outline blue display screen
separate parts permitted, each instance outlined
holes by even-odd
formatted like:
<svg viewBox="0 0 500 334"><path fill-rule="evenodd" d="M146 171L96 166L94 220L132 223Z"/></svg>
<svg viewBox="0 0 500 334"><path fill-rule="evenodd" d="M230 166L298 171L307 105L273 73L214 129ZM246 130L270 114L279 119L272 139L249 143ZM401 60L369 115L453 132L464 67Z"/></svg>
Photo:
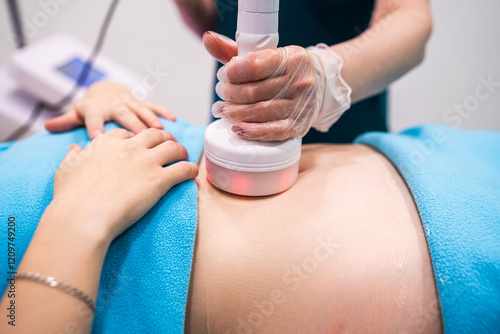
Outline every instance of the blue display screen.
<svg viewBox="0 0 500 334"><path fill-rule="evenodd" d="M68 62L58 67L57 70L65 75L69 78L76 82L80 76L83 70L86 65L85 62L78 58L74 58ZM81 86L88 87L92 85L92 84L105 78L105 74L98 70L93 67L88 74L87 79L83 82L77 82Z"/></svg>

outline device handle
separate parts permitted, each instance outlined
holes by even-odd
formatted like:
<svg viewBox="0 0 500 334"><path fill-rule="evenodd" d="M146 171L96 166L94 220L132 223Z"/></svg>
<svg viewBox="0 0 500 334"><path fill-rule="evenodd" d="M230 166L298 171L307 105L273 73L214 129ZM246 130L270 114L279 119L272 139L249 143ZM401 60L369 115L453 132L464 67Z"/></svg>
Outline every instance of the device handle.
<svg viewBox="0 0 500 334"><path fill-rule="evenodd" d="M244 56L252 52L268 49L276 48L279 41L278 24L279 26L279 0L240 0L238 11L238 24L236 36L236 40L238 45L238 56Z"/></svg>

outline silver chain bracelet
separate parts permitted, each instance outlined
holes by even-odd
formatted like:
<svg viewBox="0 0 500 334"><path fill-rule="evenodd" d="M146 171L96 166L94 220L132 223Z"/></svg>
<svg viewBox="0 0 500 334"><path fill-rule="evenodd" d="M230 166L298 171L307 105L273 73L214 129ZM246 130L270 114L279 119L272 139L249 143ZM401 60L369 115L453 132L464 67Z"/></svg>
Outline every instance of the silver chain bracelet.
<svg viewBox="0 0 500 334"><path fill-rule="evenodd" d="M50 287L58 289L78 298L81 300L95 313L96 309L96 303L93 299L83 292L63 282L57 281L54 277L46 276L38 273L26 272L24 273L19 273L15 275L15 279L23 279L35 282L41 283Z"/></svg>

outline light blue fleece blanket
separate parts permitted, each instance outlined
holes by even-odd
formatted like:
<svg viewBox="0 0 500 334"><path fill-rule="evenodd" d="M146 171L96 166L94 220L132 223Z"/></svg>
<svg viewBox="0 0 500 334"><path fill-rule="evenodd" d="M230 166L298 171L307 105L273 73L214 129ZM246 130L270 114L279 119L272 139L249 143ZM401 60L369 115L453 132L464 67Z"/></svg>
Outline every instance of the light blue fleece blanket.
<svg viewBox="0 0 500 334"><path fill-rule="evenodd" d="M96 315L93 326L93 333L183 333L187 298L197 223L197 203L198 189L194 181L189 181L175 187L139 222L114 241L106 257L100 284ZM0 247L5 253L7 249L7 231L8 217L16 217L16 268L19 263L30 241L42 214L52 198L54 174L67 151L70 144L76 143L84 147L90 142L84 129L53 136L44 131L19 142L0 144ZM197 162L203 150L205 127L192 125L179 119L176 123L164 121L165 129L173 134L187 149L192 162ZM7 286L7 260L4 256L0 273L0 289L4 292ZM116 126L110 124L106 126L106 131Z"/></svg>
<svg viewBox="0 0 500 334"><path fill-rule="evenodd" d="M388 157L401 173L409 187L417 205L424 227L432 259L442 311L446 333L500 333L500 132L463 131L441 126L424 126L405 131L399 135L380 133L368 133L357 138L356 142L372 146ZM414 332L420 332L416 327Z"/></svg>

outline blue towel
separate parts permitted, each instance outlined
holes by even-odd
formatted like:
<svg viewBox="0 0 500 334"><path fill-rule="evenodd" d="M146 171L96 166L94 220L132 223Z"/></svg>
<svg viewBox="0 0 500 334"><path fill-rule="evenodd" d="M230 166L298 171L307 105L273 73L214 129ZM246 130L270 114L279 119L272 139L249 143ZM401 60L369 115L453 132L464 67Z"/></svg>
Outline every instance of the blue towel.
<svg viewBox="0 0 500 334"><path fill-rule="evenodd" d="M386 156L397 168L403 176L413 195L421 217L431 255L441 306L446 333L500 333L500 132L463 131L441 126L423 126L406 131L400 134L368 133L357 138L356 142L374 147Z"/></svg>
<svg viewBox="0 0 500 334"><path fill-rule="evenodd" d="M194 181L189 181L175 187L139 222L115 240L111 246L104 263L97 303L97 312L93 326L93 333L183 333L187 298L197 223L197 203L198 189ZM84 147L90 142L84 129L79 129L68 133L55 135L42 132L18 142L0 145L0 189L1 249L7 250L7 217L16 217L16 268L19 263L30 241L44 210L51 200L53 193L53 177L70 144L76 143ZM198 162L203 149L205 127L191 125L181 119L174 123L164 121L165 129L173 134L187 149L192 162ZM7 268L4 264L0 273L0 289L5 290L7 285ZM110 124L105 127L107 131L117 126Z"/></svg>

